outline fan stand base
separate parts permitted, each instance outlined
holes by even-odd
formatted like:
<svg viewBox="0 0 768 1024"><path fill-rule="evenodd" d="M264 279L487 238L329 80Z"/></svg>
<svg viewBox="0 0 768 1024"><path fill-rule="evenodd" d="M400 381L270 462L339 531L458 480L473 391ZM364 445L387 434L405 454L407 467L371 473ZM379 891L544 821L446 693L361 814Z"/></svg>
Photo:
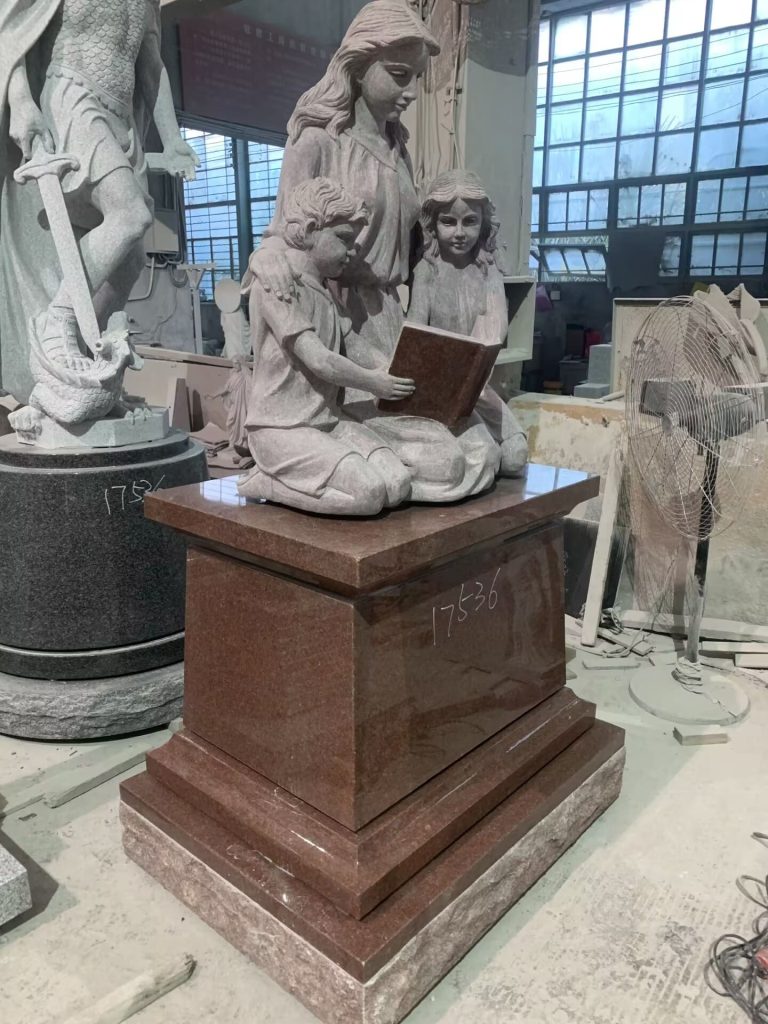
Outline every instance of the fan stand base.
<svg viewBox="0 0 768 1024"><path fill-rule="evenodd" d="M743 720L750 710L749 697L739 685L724 672L703 666L701 685L688 689L673 677L674 661L663 664L640 666L632 676L629 686L631 696L638 705L655 716L666 721L689 725L733 725Z"/></svg>

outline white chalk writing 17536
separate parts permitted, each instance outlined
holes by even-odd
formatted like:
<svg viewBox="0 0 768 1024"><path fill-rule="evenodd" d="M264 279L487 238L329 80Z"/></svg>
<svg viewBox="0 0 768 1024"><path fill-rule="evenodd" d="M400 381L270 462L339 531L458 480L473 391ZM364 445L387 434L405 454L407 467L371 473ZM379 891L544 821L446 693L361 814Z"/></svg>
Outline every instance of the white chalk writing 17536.
<svg viewBox="0 0 768 1024"><path fill-rule="evenodd" d="M455 601L447 601L443 604L432 606L433 646L437 646L440 642L451 638L462 623L470 623L475 616L494 610L498 603L498 592L495 585L502 568L497 568L489 586L481 580L472 580L462 583L455 596Z"/></svg>
<svg viewBox="0 0 768 1024"><path fill-rule="evenodd" d="M145 479L135 480L129 484L121 485L114 485L104 489L104 498L109 516L125 511L132 505L143 504L146 494L159 490L165 477L163 475L155 484Z"/></svg>

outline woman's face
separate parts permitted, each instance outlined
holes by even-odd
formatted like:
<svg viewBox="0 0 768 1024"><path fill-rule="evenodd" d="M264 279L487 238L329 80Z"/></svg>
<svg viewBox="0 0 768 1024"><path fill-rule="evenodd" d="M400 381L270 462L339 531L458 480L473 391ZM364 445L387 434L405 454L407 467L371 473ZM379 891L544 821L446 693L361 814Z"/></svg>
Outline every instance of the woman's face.
<svg viewBox="0 0 768 1024"><path fill-rule="evenodd" d="M452 261L462 261L473 254L480 238L483 220L483 210L481 201L457 199L449 206L438 212L435 229L439 248L443 258Z"/></svg>
<svg viewBox="0 0 768 1024"><path fill-rule="evenodd" d="M429 57L425 44L417 42L402 46L387 48L379 59L370 64L359 83L362 96L376 121L398 122L403 113L417 96L417 79L426 69Z"/></svg>

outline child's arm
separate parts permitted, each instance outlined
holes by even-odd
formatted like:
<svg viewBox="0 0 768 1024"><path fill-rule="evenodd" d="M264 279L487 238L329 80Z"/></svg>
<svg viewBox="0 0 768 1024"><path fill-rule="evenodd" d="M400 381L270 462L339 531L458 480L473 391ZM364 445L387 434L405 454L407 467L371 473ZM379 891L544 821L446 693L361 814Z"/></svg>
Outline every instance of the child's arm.
<svg viewBox="0 0 768 1024"><path fill-rule="evenodd" d="M314 374L321 379L339 386L353 388L369 392L380 398L395 400L403 399L413 394L415 387L413 380L391 376L386 370L371 370L360 367L348 358L328 350L313 331L305 331L296 338L293 344L294 355Z"/></svg>
<svg viewBox="0 0 768 1024"><path fill-rule="evenodd" d="M432 288L433 272L431 266L426 260L422 259L416 266L413 273L413 279L407 316L408 321L428 325L430 321L430 303Z"/></svg>

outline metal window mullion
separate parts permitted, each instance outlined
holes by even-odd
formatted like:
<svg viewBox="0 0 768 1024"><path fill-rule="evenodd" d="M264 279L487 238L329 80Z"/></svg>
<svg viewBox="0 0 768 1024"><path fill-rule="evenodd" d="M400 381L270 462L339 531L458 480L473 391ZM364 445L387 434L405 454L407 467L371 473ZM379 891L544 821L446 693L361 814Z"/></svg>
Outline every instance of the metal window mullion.
<svg viewBox="0 0 768 1024"><path fill-rule="evenodd" d="M666 0L665 7L663 34L661 42L661 62L658 87L657 88L657 108L652 166L652 176L659 176L657 171L660 140L662 102L664 93L665 70L668 48L669 6L669 0ZM662 219L663 217L663 205L662 207Z"/></svg>
<svg viewBox="0 0 768 1024"><path fill-rule="evenodd" d="M548 185L548 176L551 120L552 96L555 64L554 57L555 38L558 18L552 17L550 21L549 44L549 53L547 65L547 86L545 96L545 110L544 141L542 155L542 185Z"/></svg>
<svg viewBox="0 0 768 1024"><path fill-rule="evenodd" d="M742 146L746 114L747 98L749 89L750 77L752 70L752 63L755 28L755 19L753 19L750 29L746 65L744 75L744 83L738 134L736 157L736 166L741 168ZM753 4L753 14L756 13L756 0Z"/></svg>
<svg viewBox="0 0 768 1024"><path fill-rule="evenodd" d="M698 80L698 94L691 162L686 198L686 223L692 227L695 223L695 211L698 192L698 183L699 179L697 171L702 125L707 63L708 63L713 0L707 0L702 40L701 59ZM685 271L685 276L690 277L692 273L691 265L692 251L692 235L690 229L683 234L681 249L681 273Z"/></svg>
<svg viewBox="0 0 768 1024"><path fill-rule="evenodd" d="M740 276L742 271L743 255L745 236L744 230L739 232L739 246L736 265L736 274Z"/></svg>
<svg viewBox="0 0 768 1024"><path fill-rule="evenodd" d="M578 181L583 182L584 149L585 143L586 109L588 86L588 75L591 50L592 18L591 12L586 15L587 19L587 27L586 44L584 56L584 68L582 92L581 111L581 124Z"/></svg>
<svg viewBox="0 0 768 1024"><path fill-rule="evenodd" d="M186 203L185 208L189 210L196 209L214 209L235 206L236 204L234 199L228 200L218 200L213 202L191 203Z"/></svg>
<svg viewBox="0 0 768 1024"><path fill-rule="evenodd" d="M235 192L236 221L238 248L238 275L241 279L248 267L248 261L253 245L251 208L250 201L250 169L248 143L245 139L232 138L232 146ZM231 252L230 259L234 270L234 252Z"/></svg>
<svg viewBox="0 0 768 1024"><path fill-rule="evenodd" d="M613 229L618 229L618 205L619 183L615 180L609 184L608 189L609 192L606 231Z"/></svg>
<svg viewBox="0 0 768 1024"><path fill-rule="evenodd" d="M619 164L622 134L623 111L626 92L626 69L628 45L630 10L630 5L628 1L625 5L624 34L620 82L619 104L614 161L614 180L619 181ZM613 226L618 226L616 221Z"/></svg>

